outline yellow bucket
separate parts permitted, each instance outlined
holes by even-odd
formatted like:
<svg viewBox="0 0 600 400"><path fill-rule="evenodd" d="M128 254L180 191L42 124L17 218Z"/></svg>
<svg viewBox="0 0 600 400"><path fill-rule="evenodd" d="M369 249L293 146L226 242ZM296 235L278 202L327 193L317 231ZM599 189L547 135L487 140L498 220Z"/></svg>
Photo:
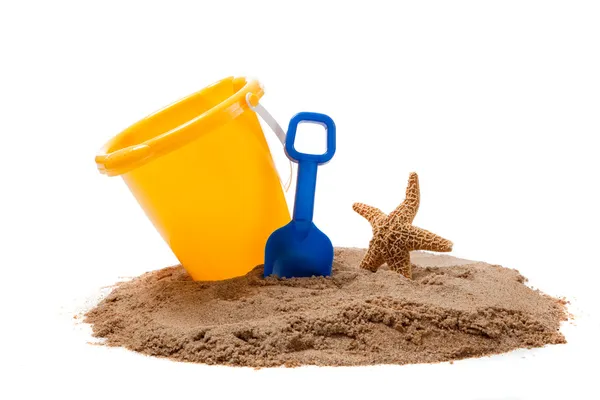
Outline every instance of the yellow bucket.
<svg viewBox="0 0 600 400"><path fill-rule="evenodd" d="M229 77L176 102L136 123L109 141L95 160L100 171L110 176L121 176L151 221L194 280L220 280L242 275L263 262L265 244L271 232L291 221L283 191L273 160L256 114L249 107L247 99L256 104L264 92L260 84L253 80Z"/></svg>

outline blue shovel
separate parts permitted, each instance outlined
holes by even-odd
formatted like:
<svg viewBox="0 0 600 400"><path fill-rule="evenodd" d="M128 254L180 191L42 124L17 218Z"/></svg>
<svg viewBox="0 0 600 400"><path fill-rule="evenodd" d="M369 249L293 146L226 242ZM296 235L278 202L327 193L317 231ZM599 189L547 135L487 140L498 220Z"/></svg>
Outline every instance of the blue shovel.
<svg viewBox="0 0 600 400"><path fill-rule="evenodd" d="M336 146L336 129L333 120L328 116L323 114L307 112L301 112L294 116L290 121L285 144L285 150L289 159L298 163L298 171L293 218L291 222L273 232L268 239L265 250L264 277L274 275L287 278L295 277L330 276L334 254L332 243L328 237L316 227L313 221L313 215L317 172L318 166L329 162L335 154ZM318 123L327 129L327 148L324 154L317 155L298 152L294 146L297 128L300 122Z"/></svg>

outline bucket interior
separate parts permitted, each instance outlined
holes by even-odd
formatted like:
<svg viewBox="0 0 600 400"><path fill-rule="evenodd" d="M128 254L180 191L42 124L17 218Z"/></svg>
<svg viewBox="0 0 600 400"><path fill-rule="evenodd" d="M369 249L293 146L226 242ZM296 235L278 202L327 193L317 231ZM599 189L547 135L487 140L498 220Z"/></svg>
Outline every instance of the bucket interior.
<svg viewBox="0 0 600 400"><path fill-rule="evenodd" d="M236 78L231 77L220 81L200 91L178 101L152 114L133 125L118 135L107 150L108 153L139 144L168 132L199 117L204 113L227 99L243 88L246 82L245 78Z"/></svg>

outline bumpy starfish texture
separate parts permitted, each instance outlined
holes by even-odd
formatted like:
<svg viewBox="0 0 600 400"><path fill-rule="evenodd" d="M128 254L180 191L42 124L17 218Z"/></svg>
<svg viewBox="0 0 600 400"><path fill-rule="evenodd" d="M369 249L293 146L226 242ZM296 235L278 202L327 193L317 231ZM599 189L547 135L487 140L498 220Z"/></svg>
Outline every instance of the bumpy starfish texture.
<svg viewBox="0 0 600 400"><path fill-rule="evenodd" d="M373 237L369 244L369 248L359 267L375 272L382 264L387 263L392 270L402 273L406 277L412 280L412 265L410 261L410 251L417 250L425 250L441 252L447 252L452 250L452 242L428 231L412 225L420 204L420 193L417 173L412 172L409 178L405 200L391 213L387 215L379 209L362 203L355 203L352 209L369 221L373 231Z"/></svg>

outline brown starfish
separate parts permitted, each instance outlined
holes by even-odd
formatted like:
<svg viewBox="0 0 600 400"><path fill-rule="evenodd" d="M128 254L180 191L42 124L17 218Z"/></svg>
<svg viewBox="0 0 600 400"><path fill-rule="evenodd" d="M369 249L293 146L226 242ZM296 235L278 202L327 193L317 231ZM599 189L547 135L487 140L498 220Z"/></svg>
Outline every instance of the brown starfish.
<svg viewBox="0 0 600 400"><path fill-rule="evenodd" d="M388 264L392 270L402 273L406 277L412 280L412 266L410 260L410 251L417 250L426 250L442 252L452 251L452 242L428 231L412 225L413 220L418 210L420 202L420 193L417 173L412 172L409 178L405 200L388 216L379 209L362 203L355 203L352 208L371 223L373 231L373 237L369 244L369 248L359 267L375 272L384 262Z"/></svg>

